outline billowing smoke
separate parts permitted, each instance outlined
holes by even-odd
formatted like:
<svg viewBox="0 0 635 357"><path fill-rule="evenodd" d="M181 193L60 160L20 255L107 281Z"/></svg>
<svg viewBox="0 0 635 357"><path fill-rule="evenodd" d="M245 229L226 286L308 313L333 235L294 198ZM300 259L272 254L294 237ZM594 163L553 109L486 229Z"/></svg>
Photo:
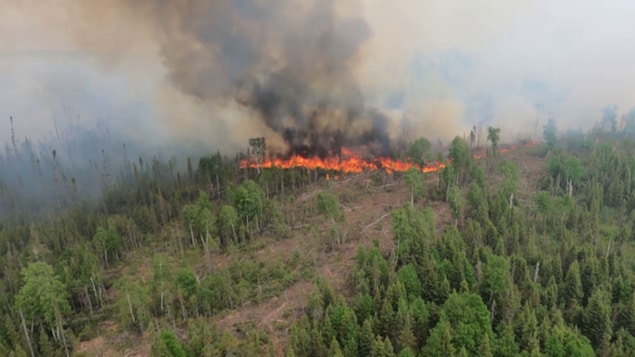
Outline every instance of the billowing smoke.
<svg viewBox="0 0 635 357"><path fill-rule="evenodd" d="M629 84L635 82L635 37L631 19L635 3L624 0L590 1L506 0L444 1L397 0L389 4L380 0L2 0L0 6L0 143L6 147L0 154L0 192L22 193L12 199L12 205L30 198L33 206L56 201L57 190L99 191L104 172L116 175L118 167L161 152L181 163L216 149L229 154L246 150L249 138L266 137L268 148L278 153L310 153L323 155L345 146L369 146L371 152L380 152L423 136L434 142L451 140L456 135L467 135L474 125L501 127L502 142L541 136L543 124L554 116L561 131L583 129L599 124L609 130L635 127L635 94Z"/></svg>
<svg viewBox="0 0 635 357"><path fill-rule="evenodd" d="M272 1L246 0L187 1L171 2L146 0L124 8L128 14L137 12L140 18L147 17L153 34L159 40L159 51L169 79L180 91L212 108L226 108L237 104L245 115L266 125L268 135L274 149L322 154L338 150L342 145L375 144L385 149L388 142L385 129L387 118L376 110L368 110L361 90L352 71L355 67L360 47L370 36L370 30L360 13L349 16L337 13L336 2L323 0L301 1L278 0ZM224 120L216 120L217 126L224 127Z"/></svg>
<svg viewBox="0 0 635 357"><path fill-rule="evenodd" d="M0 2L0 79L6 84L0 88L0 120L13 115L18 136L54 132L53 123L91 126L101 120L111 129L138 143L195 142L227 152L244 150L249 137L265 136L270 147L281 152L312 150L319 153L338 148L340 144L373 143L381 148L398 139L407 141L421 136L448 141L479 123L502 127L502 140L514 140L516 135L540 136L541 126L553 115L561 128L586 128L602 120L602 108L616 103L618 118L635 104L635 95L625 84L635 80L633 37L630 15L635 5L624 0L610 0L608 4L589 1L522 1L480 0L472 2L400 0L390 5L378 0L162 0L7 0ZM10 136L8 124L0 125L0 136L6 141Z"/></svg>

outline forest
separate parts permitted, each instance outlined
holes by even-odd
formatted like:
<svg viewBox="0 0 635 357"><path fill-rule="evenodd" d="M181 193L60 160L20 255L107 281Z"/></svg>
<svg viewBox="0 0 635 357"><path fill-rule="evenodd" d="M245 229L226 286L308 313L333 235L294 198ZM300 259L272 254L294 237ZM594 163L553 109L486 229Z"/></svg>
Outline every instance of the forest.
<svg viewBox="0 0 635 357"><path fill-rule="evenodd" d="M38 153L28 144L8 146L1 162L21 162L21 171L0 171L0 356L112 356L127 355L188 356L629 356L635 353L635 121L617 125L599 125L586 132L558 132L555 119L545 125L540 143L501 151L506 132L490 127L478 149L472 135L456 137L445 149L433 147L425 137L415 141L394 157L422 164L439 160L448 164L435 173L415 169L389 174L380 170L347 175L316 169L240 168L244 154L229 157L219 152L178 165L174 160L129 158L118 172L109 164L106 155L93 161L92 181L103 193L85 196L77 186L73 165L59 161L55 150ZM38 202L20 196L9 184L30 185L43 192Z"/></svg>

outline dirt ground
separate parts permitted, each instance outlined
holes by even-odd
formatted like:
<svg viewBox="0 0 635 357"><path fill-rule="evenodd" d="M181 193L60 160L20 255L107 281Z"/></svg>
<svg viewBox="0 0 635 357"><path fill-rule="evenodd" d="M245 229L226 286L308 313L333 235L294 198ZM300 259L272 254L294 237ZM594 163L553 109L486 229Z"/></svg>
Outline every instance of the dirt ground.
<svg viewBox="0 0 635 357"><path fill-rule="evenodd" d="M371 246L376 239L382 251L389 252L393 249L390 211L410 201L410 190L398 175L379 174L375 172L341 176L336 180L331 179L327 184L323 179L305 188L297 194L298 199L294 203L285 205L282 210L298 212L314 195L325 190L339 197L344 211L347 229L343 233L343 243L335 245L328 244L330 223L322 217L310 217L309 222L314 229L311 233L303 226L292 230L291 238L280 240L266 238L258 243L263 247L255 252L256 256L266 259L288 259L296 251L302 252L304 259L314 262L314 275L324 277L336 291L348 297L352 295L348 285L348 278L359 246ZM294 318L300 315L309 295L313 290L312 281L300 280L285 290L280 296L272 298L257 305L243 307L223 314L210 322L216 323L220 329L234 329L238 326L248 324L255 326L268 334L272 339L276 355L283 355L286 348L289 330ZM140 341L123 352L117 350L118 340L126 338L117 334L113 325L108 323L101 327L105 334L92 340L83 342L76 346L76 352L91 356L146 356L150 349L150 341ZM536 190L529 182L536 182L536 175L542 175L545 160L528 150L521 149L500 154L507 159L518 164L520 174L519 193L521 200ZM419 207L430 207L436 213L438 230L453 220L446 202L428 201L424 198L415 204ZM149 259L144 259L139 265L138 270L151 275ZM437 185L438 173L427 174L428 186ZM225 264L230 259L226 256L214 257L217 266ZM317 230L317 238L311 237Z"/></svg>

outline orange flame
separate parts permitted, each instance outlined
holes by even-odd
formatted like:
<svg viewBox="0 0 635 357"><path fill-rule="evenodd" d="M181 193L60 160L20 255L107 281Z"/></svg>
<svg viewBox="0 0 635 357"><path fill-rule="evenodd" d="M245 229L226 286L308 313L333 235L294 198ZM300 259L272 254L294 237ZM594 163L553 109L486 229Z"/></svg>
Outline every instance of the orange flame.
<svg viewBox="0 0 635 357"><path fill-rule="evenodd" d="M413 167L421 170L426 173L435 172L445 167L445 163L432 163L420 168L419 166L409 161L395 160L388 157L383 157L373 160L368 160L346 148L342 148L342 155L324 158L316 157L304 157L297 155L292 156L287 159L268 159L263 162L258 163L251 160L243 160L240 165L241 168L270 168L275 167L284 169L297 168L304 168L313 170L318 169L347 173L360 173L364 171L369 171L383 169L388 173L399 172L404 172ZM333 177L337 180L337 176Z"/></svg>
<svg viewBox="0 0 635 357"><path fill-rule="evenodd" d="M271 168L275 167L284 169L299 168L305 168L311 170L318 169L343 173L360 173L364 171L369 171L383 169L389 174L396 172L405 172L414 167L420 170L424 173L429 173L438 172L447 166L442 162L433 162L421 167L413 162L398 160L387 157L382 157L372 160L368 160L363 158L358 154L346 148L342 148L340 156L333 156L325 158L315 157L305 157L298 155L294 155L287 159L267 159L263 162L256 162L248 159L242 160L240 166L242 169L251 168ZM518 149L519 145L512 145L499 148L499 153L505 153L509 151ZM472 155L476 159L480 159L485 156L485 152L481 151ZM529 147L538 143L538 141L532 141L524 144L524 147ZM333 175L333 179L337 180L338 176ZM331 178L327 173L327 180Z"/></svg>
<svg viewBox="0 0 635 357"><path fill-rule="evenodd" d="M524 144L525 147L530 147L540 143L541 142L537 140L533 140Z"/></svg>

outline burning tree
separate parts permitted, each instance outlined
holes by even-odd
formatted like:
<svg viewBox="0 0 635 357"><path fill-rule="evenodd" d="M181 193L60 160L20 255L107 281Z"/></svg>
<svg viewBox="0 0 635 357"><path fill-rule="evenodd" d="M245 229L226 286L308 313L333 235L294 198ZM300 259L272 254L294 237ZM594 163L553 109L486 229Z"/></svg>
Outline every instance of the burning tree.
<svg viewBox="0 0 635 357"><path fill-rule="evenodd" d="M250 138L249 140L250 154L256 158L260 163L260 161L264 161L266 154L266 142L264 137L258 137L256 138Z"/></svg>
<svg viewBox="0 0 635 357"><path fill-rule="evenodd" d="M248 153L255 158L257 165L265 161L266 153L266 143L264 137L259 137L255 138L249 138L249 146L250 148ZM258 169L259 171L259 166Z"/></svg>

